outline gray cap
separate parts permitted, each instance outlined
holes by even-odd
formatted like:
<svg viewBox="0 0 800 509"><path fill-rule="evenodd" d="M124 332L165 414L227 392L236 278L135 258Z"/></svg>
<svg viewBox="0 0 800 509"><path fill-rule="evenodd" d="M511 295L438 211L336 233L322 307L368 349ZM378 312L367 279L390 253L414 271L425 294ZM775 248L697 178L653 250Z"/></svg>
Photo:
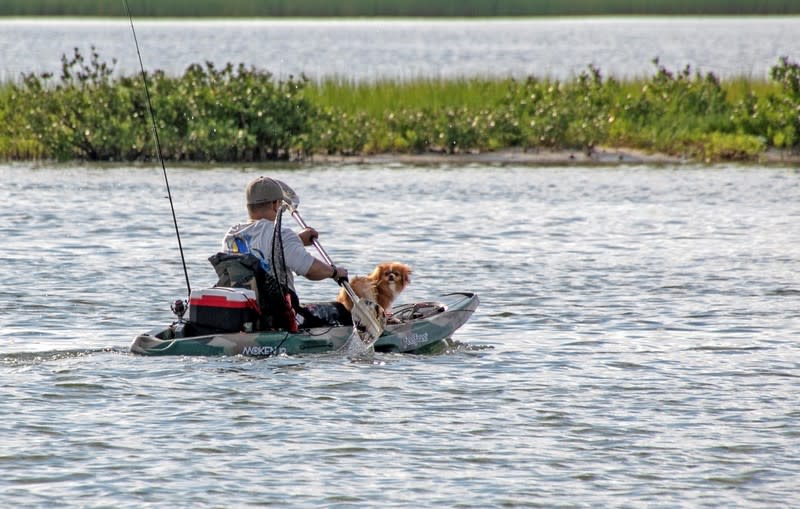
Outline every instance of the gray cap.
<svg viewBox="0 0 800 509"><path fill-rule="evenodd" d="M281 186L274 180L270 178L262 176L250 182L246 189L246 198L248 206L262 203L272 202L283 198L283 192Z"/></svg>

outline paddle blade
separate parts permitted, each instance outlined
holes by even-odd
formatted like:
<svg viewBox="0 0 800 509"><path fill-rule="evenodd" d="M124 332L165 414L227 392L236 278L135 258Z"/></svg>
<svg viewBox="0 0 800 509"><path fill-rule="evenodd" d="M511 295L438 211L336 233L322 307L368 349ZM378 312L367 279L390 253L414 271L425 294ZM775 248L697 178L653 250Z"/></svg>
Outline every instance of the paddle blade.
<svg viewBox="0 0 800 509"><path fill-rule="evenodd" d="M296 210L300 203L299 197L295 191L289 186L285 183L279 180L275 180L279 185L283 192L283 196L284 206L288 207L290 211Z"/></svg>
<svg viewBox="0 0 800 509"><path fill-rule="evenodd" d="M373 344L380 336L383 332L386 322L386 318L383 310L378 304L367 299L360 299L354 303L351 313L353 321L354 329L357 333L359 338L364 344L369 345Z"/></svg>

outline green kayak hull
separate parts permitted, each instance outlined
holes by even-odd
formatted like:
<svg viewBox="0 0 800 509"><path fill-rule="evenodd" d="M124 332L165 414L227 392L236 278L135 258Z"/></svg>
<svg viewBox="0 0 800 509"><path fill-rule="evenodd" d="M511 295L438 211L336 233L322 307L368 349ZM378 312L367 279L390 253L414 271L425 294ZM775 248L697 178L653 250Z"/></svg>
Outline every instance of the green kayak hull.
<svg viewBox="0 0 800 509"><path fill-rule="evenodd" d="M223 333L185 337L183 333L183 323L177 322L164 329L155 330L139 335L133 340L130 349L133 353L151 356L175 355L182 356L230 356L239 355L255 357L267 357L279 355L296 355L332 352L342 348L353 335L352 325L340 325L298 330L295 334L281 330L274 331ZM448 338L470 318L480 301L475 293L454 293L441 296L438 300L403 305L393 308L393 323L387 324L383 333L374 344L375 351L382 352L415 353L427 353L439 351Z"/></svg>

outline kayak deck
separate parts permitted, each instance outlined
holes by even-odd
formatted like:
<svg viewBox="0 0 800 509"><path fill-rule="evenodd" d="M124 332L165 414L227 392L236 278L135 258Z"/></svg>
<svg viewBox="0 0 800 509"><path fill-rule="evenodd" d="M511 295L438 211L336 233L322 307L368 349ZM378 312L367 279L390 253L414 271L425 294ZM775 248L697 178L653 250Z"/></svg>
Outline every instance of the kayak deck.
<svg viewBox="0 0 800 509"><path fill-rule="evenodd" d="M163 329L154 330L137 336L133 341L130 348L131 352L143 355L217 356L226 355L240 355L260 357L322 353L335 351L343 347L354 332L351 324L331 325L302 329L295 333L279 330L253 332L217 333L193 336L190 323L179 321ZM453 293L441 296L437 301L419 302L394 307L392 319L374 345L375 352L425 353L439 345L468 320L480 301L475 293Z"/></svg>

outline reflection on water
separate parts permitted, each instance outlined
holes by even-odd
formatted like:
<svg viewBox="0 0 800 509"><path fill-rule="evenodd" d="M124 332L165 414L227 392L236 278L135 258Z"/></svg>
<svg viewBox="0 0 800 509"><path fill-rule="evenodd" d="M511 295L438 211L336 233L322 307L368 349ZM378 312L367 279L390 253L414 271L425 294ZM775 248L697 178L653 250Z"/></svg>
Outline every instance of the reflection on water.
<svg viewBox="0 0 800 509"><path fill-rule="evenodd" d="M376 354L358 363L338 354L257 360L245 358L141 358L126 353L134 335L170 321L169 303L187 293L160 168L36 167L0 166L0 264L0 426L4 472L0 502L7 506L106 505L115 507L248 505L443 507L626 505L777 507L792 499L797 485L800 314L797 307L800 179L792 169L743 167L455 167L369 166L170 169L170 182L193 288L211 285L216 279L208 260L228 225L243 218L243 186L254 175L269 174L287 182L300 194L304 219L318 230L330 257L360 275L380 261L397 259L413 265L416 277L400 301L424 300L448 291L476 291L482 304L456 336L452 351L434 356ZM300 278L297 289L303 300L333 300L338 289L331 281L311 283Z"/></svg>

